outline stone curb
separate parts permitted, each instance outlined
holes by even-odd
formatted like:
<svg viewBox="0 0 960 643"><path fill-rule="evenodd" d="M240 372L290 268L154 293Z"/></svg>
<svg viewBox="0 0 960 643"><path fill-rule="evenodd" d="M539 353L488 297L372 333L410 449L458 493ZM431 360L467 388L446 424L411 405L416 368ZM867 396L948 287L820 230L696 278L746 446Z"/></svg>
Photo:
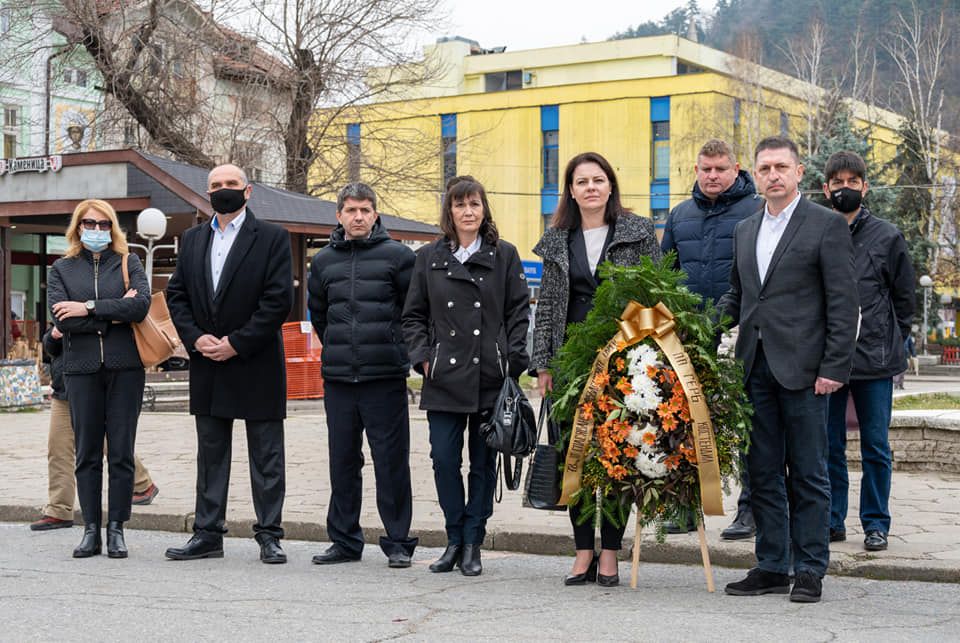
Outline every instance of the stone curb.
<svg viewBox="0 0 960 643"><path fill-rule="evenodd" d="M960 583L960 568L951 561L904 559L887 559L865 553L859 555L831 552L830 573L834 575L886 580ZM570 555L571 537L565 534L548 534L490 529L487 549L541 555ZM650 563L701 565L700 549L697 542L682 536L671 541L660 543L643 540L640 560ZM134 513L127 524L128 528L183 533L190 533L193 514ZM753 550L736 543L710 543L710 561L715 566L733 568L751 568L755 561ZM286 539L327 542L326 528L320 523L287 520L283 525ZM40 513L40 506L0 505L0 522L32 522ZM441 529L414 529L422 547L442 547L446 545L446 535ZM367 544L376 546L383 532L380 528L364 528ZM234 526L229 535L233 537L251 537L250 528ZM621 558L627 560L632 542L627 538ZM78 511L75 515L75 524L82 524L82 519Z"/></svg>

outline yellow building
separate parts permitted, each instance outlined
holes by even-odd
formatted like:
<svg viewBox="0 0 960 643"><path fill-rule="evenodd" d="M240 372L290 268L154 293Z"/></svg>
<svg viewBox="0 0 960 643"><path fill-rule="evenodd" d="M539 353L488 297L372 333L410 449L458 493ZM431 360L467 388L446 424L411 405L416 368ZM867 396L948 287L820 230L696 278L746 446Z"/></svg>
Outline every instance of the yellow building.
<svg viewBox="0 0 960 643"><path fill-rule="evenodd" d="M442 39L427 49L425 61L443 71L432 83L343 114L324 144L329 153L314 168L312 184L329 182L337 168L376 186L388 212L436 223L443 183L450 175L471 174L485 185L501 236L517 245L524 259L536 259L531 252L555 208L565 162L578 152L596 151L608 158L617 171L625 205L637 213L662 222L671 207L689 197L695 179L693 171L697 149L709 138L720 137L732 143L745 167L750 165L750 150L764 136L787 133L801 144L807 135L807 114L822 96L822 89L677 36L659 36L512 52L483 50L476 43L460 38ZM897 115L859 103L851 107L858 126L870 125L876 153L886 159L895 152Z"/></svg>

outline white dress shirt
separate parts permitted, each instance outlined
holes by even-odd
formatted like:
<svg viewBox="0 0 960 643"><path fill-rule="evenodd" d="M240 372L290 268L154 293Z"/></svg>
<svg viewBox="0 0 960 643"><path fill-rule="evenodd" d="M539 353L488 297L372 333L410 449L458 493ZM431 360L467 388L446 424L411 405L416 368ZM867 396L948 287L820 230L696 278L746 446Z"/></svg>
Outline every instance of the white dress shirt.
<svg viewBox="0 0 960 643"><path fill-rule="evenodd" d="M773 255L787 225L800 200L800 192L778 215L771 215L768 209L769 205L765 206L763 216L756 243L756 256L760 281L763 285Z"/></svg>
<svg viewBox="0 0 960 643"><path fill-rule="evenodd" d="M591 274L595 273L601 256L603 252L603 247L609 229L609 225L604 225L599 227L590 229L584 229L583 232L587 257Z"/></svg>
<svg viewBox="0 0 960 643"><path fill-rule="evenodd" d="M210 255L212 280L215 292L217 289L226 259L245 219L245 208L222 230L220 229L217 215L213 217L210 224L213 231L213 236Z"/></svg>
<svg viewBox="0 0 960 643"><path fill-rule="evenodd" d="M463 264L481 247L482 241L479 235L469 246L465 248L461 246L454 253L455 258L462 264Z"/></svg>

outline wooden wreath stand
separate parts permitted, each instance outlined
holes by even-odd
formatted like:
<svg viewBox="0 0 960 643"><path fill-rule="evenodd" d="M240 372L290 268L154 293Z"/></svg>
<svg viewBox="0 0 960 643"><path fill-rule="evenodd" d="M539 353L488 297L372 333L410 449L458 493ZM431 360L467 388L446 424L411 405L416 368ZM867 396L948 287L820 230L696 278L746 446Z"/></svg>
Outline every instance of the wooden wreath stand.
<svg viewBox="0 0 960 643"><path fill-rule="evenodd" d="M698 523L697 528L703 567L706 579L707 589L710 593L715 592L715 586L704 527L702 518ZM630 585L632 589L636 589L637 585L639 569L639 563L642 529L639 512L637 512L636 524L632 558L631 581Z"/></svg>

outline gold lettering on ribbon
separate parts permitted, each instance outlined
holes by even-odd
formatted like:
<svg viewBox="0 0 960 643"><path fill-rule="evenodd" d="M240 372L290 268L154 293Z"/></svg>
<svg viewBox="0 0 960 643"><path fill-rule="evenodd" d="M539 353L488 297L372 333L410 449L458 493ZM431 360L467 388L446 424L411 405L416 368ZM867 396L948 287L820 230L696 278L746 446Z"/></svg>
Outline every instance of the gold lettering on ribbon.
<svg viewBox="0 0 960 643"><path fill-rule="evenodd" d="M627 306L618 322L620 329L599 352L578 403L563 475L560 504L569 504L571 497L581 487L581 476L587 448L592 434L594 423L593 417L583 417L582 406L588 402L595 402L600 392L596 376L607 371L610 358L616 353L652 335L677 374L690 408L703 510L708 515L723 515L721 481L713 428L701 385L683 346L676 334L673 313L661 302L652 308L644 307L632 300Z"/></svg>

